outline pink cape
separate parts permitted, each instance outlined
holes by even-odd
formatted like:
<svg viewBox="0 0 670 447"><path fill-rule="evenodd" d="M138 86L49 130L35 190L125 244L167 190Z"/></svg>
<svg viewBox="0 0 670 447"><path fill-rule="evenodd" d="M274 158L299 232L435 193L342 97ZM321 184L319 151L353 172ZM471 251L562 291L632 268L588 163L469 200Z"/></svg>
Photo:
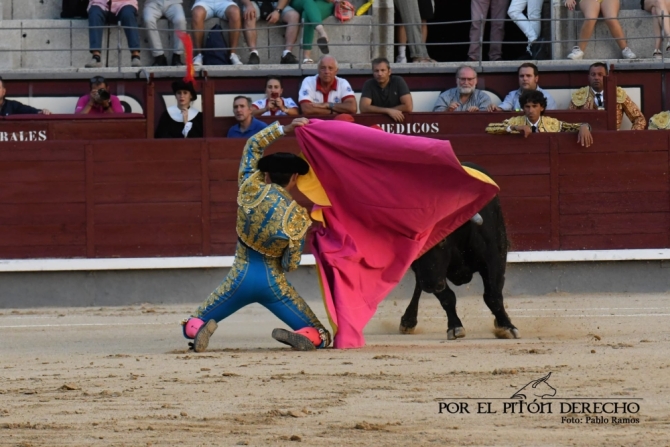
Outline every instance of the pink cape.
<svg viewBox="0 0 670 447"><path fill-rule="evenodd" d="M326 225L314 233L313 252L316 257L326 306L335 332L334 348L357 348L366 345L362 330L374 314L378 305L399 282L414 260L473 216L498 193L498 187L469 175L461 166L448 141L391 134L347 122L311 120L311 124L297 129L296 133L301 149L327 194L332 206L322 208Z"/></svg>

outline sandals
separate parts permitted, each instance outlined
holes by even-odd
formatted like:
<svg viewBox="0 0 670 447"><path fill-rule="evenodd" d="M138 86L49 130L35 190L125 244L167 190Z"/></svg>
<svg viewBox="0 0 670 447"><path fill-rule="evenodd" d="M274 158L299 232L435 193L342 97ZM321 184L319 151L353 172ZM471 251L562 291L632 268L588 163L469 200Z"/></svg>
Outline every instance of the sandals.
<svg viewBox="0 0 670 447"><path fill-rule="evenodd" d="M309 58L305 58L302 62L303 65L308 64L312 64L316 63L311 59Z"/></svg>
<svg viewBox="0 0 670 447"><path fill-rule="evenodd" d="M329 54L328 41L329 40L325 37L319 37L317 40L317 44L322 54Z"/></svg>

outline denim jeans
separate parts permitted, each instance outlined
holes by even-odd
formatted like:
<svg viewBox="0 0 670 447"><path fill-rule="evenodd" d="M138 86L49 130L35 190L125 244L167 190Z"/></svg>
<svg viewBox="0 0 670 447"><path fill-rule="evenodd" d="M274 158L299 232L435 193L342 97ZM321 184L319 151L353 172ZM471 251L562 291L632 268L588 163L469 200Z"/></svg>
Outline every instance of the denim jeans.
<svg viewBox="0 0 670 447"><path fill-rule="evenodd" d="M113 23L115 24L120 21L123 26L133 28L125 28L125 32L130 50L133 51L140 51L140 44L139 33L136 28L138 27L136 16L137 10L131 6L125 6L116 15L109 13L98 6L92 6L88 12L88 16L89 26L103 26L107 24L107 15L114 17ZM89 28L89 39L91 51L100 51L102 46L103 28Z"/></svg>

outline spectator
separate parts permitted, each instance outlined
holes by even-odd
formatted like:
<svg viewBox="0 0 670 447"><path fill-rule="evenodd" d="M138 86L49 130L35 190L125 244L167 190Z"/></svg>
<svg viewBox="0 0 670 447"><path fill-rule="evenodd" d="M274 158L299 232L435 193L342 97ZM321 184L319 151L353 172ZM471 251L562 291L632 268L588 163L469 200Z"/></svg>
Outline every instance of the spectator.
<svg viewBox="0 0 670 447"><path fill-rule="evenodd" d="M584 51L594 31L597 19L601 12L606 24L621 50L624 59L633 59L637 57L627 45L624 33L618 20L618 15L620 7L620 0L580 0L579 6L584 16L584 20L581 28L578 46L574 46L567 58L574 60L581 60L584 55ZM575 9L576 4L576 0L565 0L565 5L571 11Z"/></svg>
<svg viewBox="0 0 670 447"><path fill-rule="evenodd" d="M392 119L397 122L404 122L404 112L411 113L413 109L413 103L411 93L404 79L400 76L392 75L389 61L385 58L378 58L373 60L371 64L374 78L366 81L363 86L360 101L360 109L361 113L371 113L386 114Z"/></svg>
<svg viewBox="0 0 670 447"><path fill-rule="evenodd" d="M157 20L164 16L172 22L174 30L186 31L186 20L182 0L147 0L144 5L143 10L143 17L144 23L148 31L148 35L152 50L152 54L154 58L153 66L167 66L168 63L164 53L161 40L157 26ZM181 57L184 51L183 46L180 39L175 34L174 39L174 48L171 61L171 66L179 66L183 65Z"/></svg>
<svg viewBox="0 0 670 447"><path fill-rule="evenodd" d="M542 7L545 0L512 0L508 10L508 15L515 23L528 39L528 43L526 51L528 58L535 59L538 55L542 47L538 41L543 40L540 36L541 32L541 23ZM525 8L527 11L527 16L523 14Z"/></svg>
<svg viewBox="0 0 670 447"><path fill-rule="evenodd" d="M155 138L203 138L203 120L202 113L190 105L198 98L193 83L180 80L172 83L172 89L177 101L177 105L169 107L161 116L158 126L155 133Z"/></svg>
<svg viewBox="0 0 670 447"><path fill-rule="evenodd" d="M666 130L670 129L670 111L664 111L659 113L652 116L649 121L649 125L648 130Z"/></svg>
<svg viewBox="0 0 670 447"><path fill-rule="evenodd" d="M534 90L528 90L523 93L520 98L524 113L524 116L515 116L506 120L502 123L492 123L486 128L486 132L490 134L504 134L508 133L521 134L526 138L532 133L557 132L578 132L578 142L583 146L589 147L593 142L590 125L586 123L581 123L573 124L560 121L554 118L543 116L547 102L546 98L540 91Z"/></svg>
<svg viewBox="0 0 670 447"><path fill-rule="evenodd" d="M588 75L589 85L578 90L572 94L571 102L569 106L570 110L585 109L594 109L605 110L604 79L607 75L607 66L601 62L597 62L590 66ZM617 86L616 109L616 130L620 129L624 112L632 123L632 130L644 130L646 126L646 121L642 113L638 107L630 98L622 88Z"/></svg>
<svg viewBox="0 0 670 447"><path fill-rule="evenodd" d="M448 90L442 93L437 99L432 112L442 112L465 111L470 112L487 111L491 103L491 99L484 91L476 89L477 81L477 73L472 67L466 66L461 66L456 72L456 77L457 87Z"/></svg>
<svg viewBox="0 0 670 447"><path fill-rule="evenodd" d="M303 53L304 57L303 64L311 64L315 62L311 59L311 52L314 35L314 31L318 32L317 44L322 54L329 54L328 41L328 37L322 23L323 20L333 14L334 6L334 0L290 0L290 6L296 10L304 18L303 41Z"/></svg>
<svg viewBox="0 0 670 447"><path fill-rule="evenodd" d="M5 116L23 114L38 114L51 115L50 111L46 109L38 109L21 103L17 101L6 99L6 90L4 86L4 82L0 76L0 116Z"/></svg>
<svg viewBox="0 0 670 447"><path fill-rule="evenodd" d="M249 138L266 127L268 125L252 116L251 101L248 97L242 96L238 96L234 98L233 107L234 115L238 123L229 129L227 136L229 138Z"/></svg>
<svg viewBox="0 0 670 447"><path fill-rule="evenodd" d="M434 17L434 5L433 0L405 0L400 3L407 3L407 6L403 5L403 11L405 11L405 16L412 17L416 17L416 10L412 3L416 2L421 23L420 33L421 37L421 43L424 44L425 55L424 59L428 59L427 49L425 47L428 32L427 21ZM398 55L396 59L396 63L407 63L406 50L406 45L408 40L406 27L402 25L397 27ZM401 22L413 23L408 19L401 18ZM412 32L417 33L415 28ZM418 25L410 25L413 27ZM423 50L419 48L420 52Z"/></svg>
<svg viewBox="0 0 670 447"><path fill-rule="evenodd" d="M123 107L117 96L110 94L105 78L101 76L94 76L90 81L90 93L79 98L76 105L75 114L89 114L94 115L105 114L124 113Z"/></svg>
<svg viewBox="0 0 670 447"><path fill-rule="evenodd" d="M194 50L203 49L205 20L215 17L228 21L230 42L230 60L233 65L243 65L236 52L239 46L239 36L242 25L242 20L239 6L232 0L196 0L192 10L192 26L194 30ZM245 37L251 50L248 62L250 64L259 64L260 60L256 48L256 11L251 4L251 0L241 0L245 9L244 18ZM203 66L203 56L199 52L193 59L194 66Z"/></svg>
<svg viewBox="0 0 670 447"><path fill-rule="evenodd" d="M654 18L653 23L654 30L656 37L655 49L653 53L653 58L662 59L662 52L661 48L664 36L670 38L670 0L641 0L641 8L655 16L660 16ZM670 40L665 49L668 53L670 50ZM663 24L661 18L662 14L664 17Z"/></svg>
<svg viewBox="0 0 670 447"><path fill-rule="evenodd" d="M269 24L273 25L281 21L288 26L284 28L285 42L285 48L282 53L281 64L297 64L298 60L292 52L294 46L297 40L300 22L300 15L296 10L289 6L289 0L280 0L271 4L274 9L267 17L266 20ZM254 1L253 3L257 16L262 16L258 2Z"/></svg>
<svg viewBox="0 0 670 447"><path fill-rule="evenodd" d="M292 98L286 98L282 97L283 91L281 78L277 76L268 76L266 82L265 98L257 101L252 104L252 114L254 117L259 116L287 116L285 115L296 116L299 114L298 106Z"/></svg>
<svg viewBox="0 0 670 447"><path fill-rule="evenodd" d="M480 61L480 39L483 32L481 26L487 24L481 22L482 19L486 20L489 12L491 17L490 26L489 60L494 61L498 61L502 59L502 42L504 39L504 22L506 15L508 0L471 0L471 23L469 39L471 43L469 48L468 57L470 61Z"/></svg>
<svg viewBox="0 0 670 447"><path fill-rule="evenodd" d="M318 63L318 74L313 76L306 77L303 81L300 89L299 100L304 115L325 115L337 113L344 113L355 114L357 111L357 105L353 90L350 85L345 79L337 77L338 67L336 59L331 56L323 56Z"/></svg>
<svg viewBox="0 0 670 447"><path fill-rule="evenodd" d="M102 27L108 24L116 24L121 21L131 53L131 67L138 67L142 66L140 58L140 42L136 16L138 9L138 4L137 0L90 0L88 10L89 35L90 51L92 55L92 60L84 66L87 68L99 68L103 67L101 60L101 53L103 33L104 29Z"/></svg>
<svg viewBox="0 0 670 447"><path fill-rule="evenodd" d="M512 110L519 111L523 110L518 99L524 90L536 90L542 92L546 99L545 109L549 110L553 110L557 109L557 105L549 93L540 88L537 84L539 79L538 69L536 65L532 63L522 63L518 69L519 89L511 92L506 96L502 103L497 106L493 105L489 106L489 111L500 110L510 111Z"/></svg>

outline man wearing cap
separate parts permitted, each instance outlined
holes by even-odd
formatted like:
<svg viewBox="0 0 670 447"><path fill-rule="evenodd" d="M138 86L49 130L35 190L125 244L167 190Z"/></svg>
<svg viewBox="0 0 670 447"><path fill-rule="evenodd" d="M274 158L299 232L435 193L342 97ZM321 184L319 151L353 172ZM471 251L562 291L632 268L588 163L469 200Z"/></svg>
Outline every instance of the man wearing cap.
<svg viewBox="0 0 670 447"><path fill-rule="evenodd" d="M185 337L193 340L190 347L197 352L204 352L219 322L248 304L259 303L272 312L293 330L275 329L272 333L273 338L298 350L310 350L326 347L330 344L330 334L319 321L307 304L285 278L284 272L295 270L299 265L307 231L311 224L307 210L296 203L288 192L296 184L298 176L308 174L309 166L304 159L289 153L277 153L263 157L264 150L274 141L310 122L305 118L295 118L291 124L283 126L276 122L251 137L247 142L243 151L238 176L237 248L234 262L228 275L191 317L182 323Z"/></svg>

